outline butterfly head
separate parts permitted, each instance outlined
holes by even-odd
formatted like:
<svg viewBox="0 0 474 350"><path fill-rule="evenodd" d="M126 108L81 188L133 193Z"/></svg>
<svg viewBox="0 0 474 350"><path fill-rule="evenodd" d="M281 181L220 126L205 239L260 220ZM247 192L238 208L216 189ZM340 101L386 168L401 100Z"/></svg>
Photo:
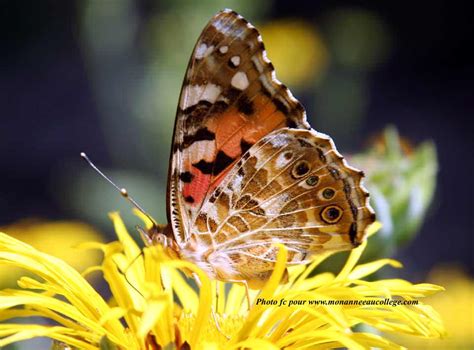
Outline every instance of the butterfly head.
<svg viewBox="0 0 474 350"><path fill-rule="evenodd" d="M162 225L154 223L152 227L146 230L140 227L137 227L145 243L150 246L153 245L161 245L171 258L180 258L179 248L174 237L171 229L169 225Z"/></svg>

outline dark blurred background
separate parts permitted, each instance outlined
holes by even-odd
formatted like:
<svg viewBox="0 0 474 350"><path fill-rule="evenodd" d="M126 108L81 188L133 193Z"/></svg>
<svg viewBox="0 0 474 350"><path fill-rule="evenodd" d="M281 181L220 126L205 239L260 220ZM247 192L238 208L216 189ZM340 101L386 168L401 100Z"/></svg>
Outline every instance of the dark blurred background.
<svg viewBox="0 0 474 350"><path fill-rule="evenodd" d="M404 262L408 273L421 278L437 263L457 262L474 274L473 249L472 163L473 141L471 123L474 113L472 40L473 36L472 3L447 1L415 2L369 1L261 1L257 5L250 1L177 1L1 1L0 6L1 45L0 106L0 225L8 225L23 218L76 219L93 224L104 232L112 234L106 213L118 209L123 213L129 212L129 205L79 159L79 152L84 151L117 182L128 189L145 208L161 221L165 218L164 208L167 162L176 105L187 61L200 31L215 12L225 7L236 9L261 30L279 77L305 105L313 127L332 136L342 153L358 153L368 144L368 140L390 124L396 127L400 135L415 145L427 140L435 141L439 168L435 195L416 239L396 251L395 256Z"/></svg>

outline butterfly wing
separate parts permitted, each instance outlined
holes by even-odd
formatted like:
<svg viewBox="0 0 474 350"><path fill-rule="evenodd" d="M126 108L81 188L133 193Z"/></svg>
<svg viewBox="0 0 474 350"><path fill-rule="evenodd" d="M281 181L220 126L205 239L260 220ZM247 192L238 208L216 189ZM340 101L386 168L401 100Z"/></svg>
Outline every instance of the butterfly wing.
<svg viewBox="0 0 474 350"><path fill-rule="evenodd" d="M168 218L178 244L181 245L190 238L190 224L195 221L205 199L212 190L216 188L231 168L244 153L264 136L275 130L286 127L309 129L304 109L286 87L276 80L273 66L266 56L261 37L256 29L237 13L225 9L212 18L203 31L195 47L189 63L182 89L176 118L168 186Z"/></svg>
<svg viewBox="0 0 474 350"><path fill-rule="evenodd" d="M274 267L277 251L274 243L283 243L288 251L289 264L304 262L313 254L324 251L335 251L352 249L361 243L365 237L367 227L376 219L368 201L368 194L361 184L362 172L349 166L338 152L329 137L313 130L302 130L285 128L269 134L253 145L231 169L225 178L206 200L194 223L196 231L196 247L203 246L213 247L207 259L216 272L217 277L225 280L234 279L246 280L255 284L269 276Z"/></svg>

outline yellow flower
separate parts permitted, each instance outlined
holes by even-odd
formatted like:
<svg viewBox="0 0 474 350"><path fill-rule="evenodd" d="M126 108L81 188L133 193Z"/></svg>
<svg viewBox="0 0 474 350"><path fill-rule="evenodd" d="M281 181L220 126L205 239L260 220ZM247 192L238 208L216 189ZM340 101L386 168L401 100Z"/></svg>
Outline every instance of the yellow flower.
<svg viewBox="0 0 474 350"><path fill-rule="evenodd" d="M39 250L57 257L63 260L73 267L78 270L82 270L89 266L94 265L99 263L102 255L96 251L81 252L77 247L78 244L85 241L98 241L102 240L100 233L90 226L81 222L75 221L43 221L36 219L23 219L0 229L0 231L6 232L17 239L28 243ZM15 284L17 279L21 277L25 272L24 270L0 265L0 286L11 286Z"/></svg>
<svg viewBox="0 0 474 350"><path fill-rule="evenodd" d="M474 348L474 280L465 272L458 267L450 266L441 266L436 268L428 275L428 280L437 283L442 283L447 286L446 291L442 293L431 296L427 299L440 313L446 325L446 338L442 340L438 339L425 339L414 337L404 337L400 340L405 345L411 349L472 349Z"/></svg>
<svg viewBox="0 0 474 350"><path fill-rule="evenodd" d="M319 80L325 72L328 66L329 56L326 46L316 28L307 23L297 20L288 19L284 20L274 21L260 27L268 54L276 69L278 79L285 82L290 86L295 87L307 85Z"/></svg>
<svg viewBox="0 0 474 350"><path fill-rule="evenodd" d="M81 349L106 349L105 343L113 344L120 349L188 348L195 349L237 349L241 348L262 349L310 349L347 347L353 349L362 349L371 347L400 348L396 344L374 333L357 330L361 324L382 331L417 335L427 337L440 337L444 332L440 317L430 306L420 303L416 305L309 305L310 302L340 302L349 301L363 303L370 300L381 301L392 298L413 301L441 290L439 286L428 284L412 284L404 280L392 279L369 282L362 279L386 265L400 267L395 260L385 259L361 265L356 265L367 243L353 250L340 274L323 273L311 277L311 272L328 254L317 257L310 265L291 267L288 285L278 284L284 274L287 251L281 245L274 273L261 291L250 291L251 307L248 311L245 290L241 285L211 281L204 272L190 262L170 259L159 246L144 248L143 253L129 235L118 214L111 214L119 241L106 244L86 243L83 247L103 250L104 258L102 266L92 267L82 275L58 258L50 256L4 234L0 234L0 263L23 267L37 275L38 279L23 277L18 282L21 289L0 291L0 321L17 317L42 316L55 321L57 325L48 325L8 323L0 324L0 347L21 340L41 336L49 337L56 340L55 348L61 347L59 342ZM83 275L101 269L114 297L114 302L109 304L88 284ZM199 287L187 276L194 272L200 281Z"/></svg>

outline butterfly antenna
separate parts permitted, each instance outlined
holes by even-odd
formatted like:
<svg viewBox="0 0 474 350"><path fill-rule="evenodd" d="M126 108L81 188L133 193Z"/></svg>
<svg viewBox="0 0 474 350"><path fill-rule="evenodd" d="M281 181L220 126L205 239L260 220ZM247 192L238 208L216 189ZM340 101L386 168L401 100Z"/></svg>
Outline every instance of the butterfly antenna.
<svg viewBox="0 0 474 350"><path fill-rule="evenodd" d="M114 187L119 191L122 196L123 197L129 201L134 207L142 213L152 222L153 226L156 226L155 222L149 214L131 197L126 189L127 188L121 188L118 186L107 176L96 166L84 152L81 152L80 155L94 170L106 180Z"/></svg>

